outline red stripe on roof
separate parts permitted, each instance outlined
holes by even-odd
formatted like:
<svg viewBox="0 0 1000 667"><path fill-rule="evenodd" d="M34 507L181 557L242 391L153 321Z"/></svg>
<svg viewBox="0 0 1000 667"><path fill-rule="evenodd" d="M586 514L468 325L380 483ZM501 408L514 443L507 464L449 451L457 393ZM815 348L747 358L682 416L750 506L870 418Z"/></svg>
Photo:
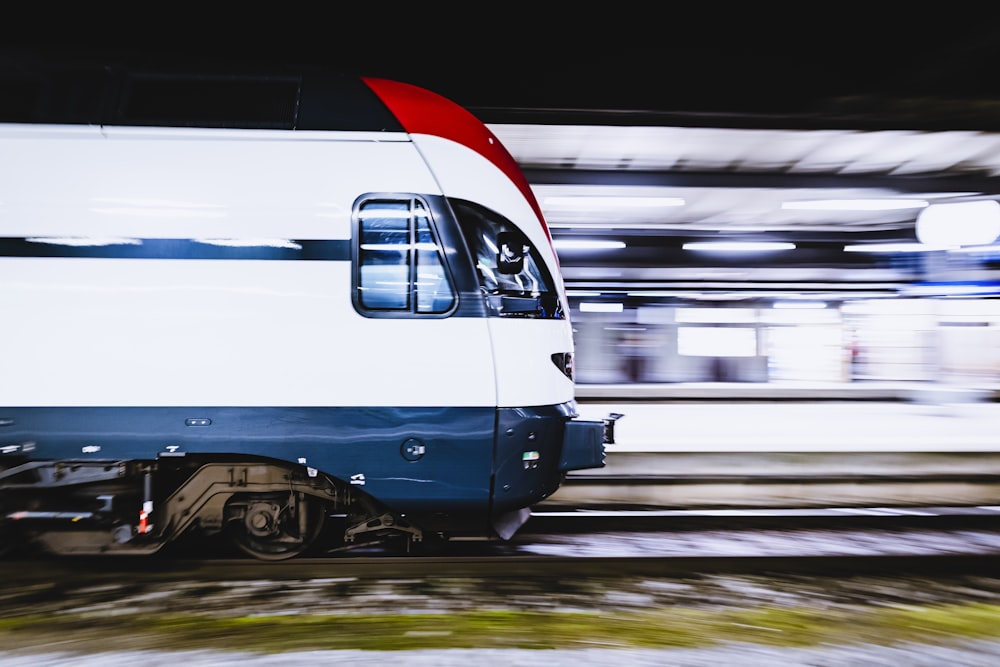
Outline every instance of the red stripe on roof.
<svg viewBox="0 0 1000 667"><path fill-rule="evenodd" d="M518 188L531 206L551 243L551 236L536 198L516 161L487 126L466 109L442 96L414 85L384 79L364 77L363 81L368 85L395 116L408 133L428 134L455 141L477 152L499 168Z"/></svg>

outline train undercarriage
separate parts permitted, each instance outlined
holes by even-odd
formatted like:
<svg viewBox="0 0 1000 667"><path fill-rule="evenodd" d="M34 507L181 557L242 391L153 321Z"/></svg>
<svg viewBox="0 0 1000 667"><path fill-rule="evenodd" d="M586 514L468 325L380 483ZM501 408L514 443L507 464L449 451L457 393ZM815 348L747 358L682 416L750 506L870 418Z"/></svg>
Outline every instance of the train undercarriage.
<svg viewBox="0 0 1000 667"><path fill-rule="evenodd" d="M244 553L261 560L281 560L297 556L319 546L317 541L331 515L344 518L343 542L347 547L387 539L401 539L406 545L423 540L423 532L404 517L386 510L370 497L342 481L325 476L308 468L267 460L199 460L189 457L151 461L30 461L0 469L0 554L33 545L55 555L150 555L186 535L225 535Z"/></svg>

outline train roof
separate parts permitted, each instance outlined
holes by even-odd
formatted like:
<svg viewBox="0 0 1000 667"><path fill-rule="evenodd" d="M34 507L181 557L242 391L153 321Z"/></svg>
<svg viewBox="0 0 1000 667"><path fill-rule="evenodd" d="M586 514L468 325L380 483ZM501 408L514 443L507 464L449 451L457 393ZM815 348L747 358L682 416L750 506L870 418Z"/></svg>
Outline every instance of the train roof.
<svg viewBox="0 0 1000 667"><path fill-rule="evenodd" d="M217 62L199 62L111 55L63 56L22 51L0 51L0 122L140 126L391 132L403 131L401 124L357 74L334 72L311 66L278 65Z"/></svg>

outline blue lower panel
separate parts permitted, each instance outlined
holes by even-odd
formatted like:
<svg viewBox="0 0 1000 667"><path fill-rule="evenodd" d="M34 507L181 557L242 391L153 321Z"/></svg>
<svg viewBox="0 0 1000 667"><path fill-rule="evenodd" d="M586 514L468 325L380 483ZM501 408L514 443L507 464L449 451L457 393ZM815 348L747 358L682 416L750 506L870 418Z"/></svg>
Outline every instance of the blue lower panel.
<svg viewBox="0 0 1000 667"><path fill-rule="evenodd" d="M261 456L304 465L351 483L397 511L405 513L485 513L491 510L491 492L494 469L494 436L497 412L494 408L408 408L340 407L333 408L161 407L64 407L60 408L0 408L0 456L37 459L152 460L162 456L232 454ZM525 490L507 490L502 494L505 499ZM510 455L520 457L518 449Z"/></svg>

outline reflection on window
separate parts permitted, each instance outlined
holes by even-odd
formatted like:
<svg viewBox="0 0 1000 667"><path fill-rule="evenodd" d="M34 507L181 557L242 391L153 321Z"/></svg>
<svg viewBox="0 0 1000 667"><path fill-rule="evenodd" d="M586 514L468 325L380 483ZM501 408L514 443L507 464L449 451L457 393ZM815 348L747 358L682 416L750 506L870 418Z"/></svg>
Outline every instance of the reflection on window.
<svg viewBox="0 0 1000 667"><path fill-rule="evenodd" d="M421 208L415 220L416 241L415 248L415 280L416 310L420 313L440 313L449 310L454 302L454 295L447 280L439 248L433 236L426 210Z"/></svg>
<svg viewBox="0 0 1000 667"><path fill-rule="evenodd" d="M357 299L359 306L366 311L396 313L444 314L451 310L456 300L455 292L444 268L443 255L432 228L429 213L424 203L416 199L379 199L365 202L360 207L358 217L358 256Z"/></svg>

